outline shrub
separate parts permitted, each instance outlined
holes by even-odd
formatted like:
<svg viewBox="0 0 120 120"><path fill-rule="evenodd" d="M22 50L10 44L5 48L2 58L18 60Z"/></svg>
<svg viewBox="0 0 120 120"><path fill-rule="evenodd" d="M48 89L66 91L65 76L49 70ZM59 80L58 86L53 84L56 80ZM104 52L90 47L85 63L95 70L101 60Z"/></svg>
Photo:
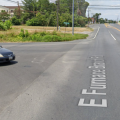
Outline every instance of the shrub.
<svg viewBox="0 0 120 120"><path fill-rule="evenodd" d="M24 33L25 37L27 37L29 36L28 30L25 30L25 35Z"/></svg>
<svg viewBox="0 0 120 120"><path fill-rule="evenodd" d="M12 18L12 24L16 25L20 25L21 24L21 20L16 18L15 16L13 17Z"/></svg>
<svg viewBox="0 0 120 120"><path fill-rule="evenodd" d="M40 35L42 36L44 36L48 33L44 32L41 32Z"/></svg>
<svg viewBox="0 0 120 120"><path fill-rule="evenodd" d="M58 32L54 31L53 30L52 35L57 35L57 33Z"/></svg>
<svg viewBox="0 0 120 120"><path fill-rule="evenodd" d="M4 35L2 34L0 34L0 38L4 38Z"/></svg>
<svg viewBox="0 0 120 120"><path fill-rule="evenodd" d="M6 29L11 29L12 24L10 20L6 20L8 21L5 21L4 25L8 28Z"/></svg>
<svg viewBox="0 0 120 120"><path fill-rule="evenodd" d="M25 29L21 29L21 31L19 35L19 37L25 37L24 30Z"/></svg>
<svg viewBox="0 0 120 120"><path fill-rule="evenodd" d="M30 36L29 35L28 30L23 31L25 30L23 29L22 28L19 34L19 37L23 37L22 38Z"/></svg>
<svg viewBox="0 0 120 120"><path fill-rule="evenodd" d="M0 22L0 30L7 30L7 26L5 26L3 22Z"/></svg>
<svg viewBox="0 0 120 120"><path fill-rule="evenodd" d="M52 41L54 42L58 42L62 40L63 39L59 36L55 35L53 35Z"/></svg>
<svg viewBox="0 0 120 120"><path fill-rule="evenodd" d="M37 18L33 18L31 19L27 21L26 20L26 25L29 26L38 26L39 24L39 20Z"/></svg>
<svg viewBox="0 0 120 120"><path fill-rule="evenodd" d="M56 35L47 35L45 36L41 39L45 42L57 42L62 40L62 38Z"/></svg>
<svg viewBox="0 0 120 120"><path fill-rule="evenodd" d="M38 34L34 34L29 37L28 38L29 40L36 41L41 41L41 36Z"/></svg>
<svg viewBox="0 0 120 120"><path fill-rule="evenodd" d="M85 27L86 24L84 20L80 20L79 23L81 27Z"/></svg>

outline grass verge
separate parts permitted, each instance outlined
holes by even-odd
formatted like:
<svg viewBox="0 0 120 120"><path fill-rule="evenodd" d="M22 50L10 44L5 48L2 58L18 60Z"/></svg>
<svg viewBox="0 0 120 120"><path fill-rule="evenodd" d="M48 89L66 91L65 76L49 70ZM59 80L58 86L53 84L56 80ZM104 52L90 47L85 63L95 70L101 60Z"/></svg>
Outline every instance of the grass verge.
<svg viewBox="0 0 120 120"><path fill-rule="evenodd" d="M69 41L81 39L87 39L85 38L89 36L86 34L74 34L74 35L67 33L55 32L57 31L49 32L39 32L35 31L34 33L30 33L26 30L21 29L21 31L17 34L13 32L4 34L0 34L0 42L56 42Z"/></svg>

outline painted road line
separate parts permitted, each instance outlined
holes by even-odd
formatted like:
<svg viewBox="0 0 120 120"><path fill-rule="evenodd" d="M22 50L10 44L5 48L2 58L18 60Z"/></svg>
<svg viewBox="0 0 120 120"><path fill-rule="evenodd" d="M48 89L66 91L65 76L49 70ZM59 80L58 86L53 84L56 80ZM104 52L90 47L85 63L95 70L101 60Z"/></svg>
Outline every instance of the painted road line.
<svg viewBox="0 0 120 120"><path fill-rule="evenodd" d="M92 65L93 66L88 66L88 67L92 72L91 84L89 89L83 89L82 91L82 95L87 96L88 96L88 95L92 97L93 96L98 96L98 95L102 97L99 99L103 101L100 104L96 104L96 101L98 100L94 99L89 99L90 102L89 103L85 103L85 98L81 98L79 101L78 106L94 107L107 107L107 99L104 99L105 95L106 97L106 92L105 92L107 84L106 86L106 82L107 82L105 67L105 63L104 56L93 56L89 57L91 61ZM101 91L102 89L102 93Z"/></svg>
<svg viewBox="0 0 120 120"><path fill-rule="evenodd" d="M86 94L91 95L106 95L106 93L97 93L97 91L96 90L92 90L92 92L87 92L87 89L83 89L82 92L82 94L84 94L88 95Z"/></svg>
<svg viewBox="0 0 120 120"><path fill-rule="evenodd" d="M94 38L91 39L95 39L99 31L100 27L99 27L96 34Z"/></svg>
<svg viewBox="0 0 120 120"><path fill-rule="evenodd" d="M110 32L109 30L109 32L113 38L115 41L116 39Z"/></svg>
<svg viewBox="0 0 120 120"><path fill-rule="evenodd" d="M84 103L85 99L81 98L83 99L80 99L78 106L85 106L89 107L87 106L92 107L107 107L107 100L106 99L102 99L102 104L95 104L95 99L91 99L89 104Z"/></svg>

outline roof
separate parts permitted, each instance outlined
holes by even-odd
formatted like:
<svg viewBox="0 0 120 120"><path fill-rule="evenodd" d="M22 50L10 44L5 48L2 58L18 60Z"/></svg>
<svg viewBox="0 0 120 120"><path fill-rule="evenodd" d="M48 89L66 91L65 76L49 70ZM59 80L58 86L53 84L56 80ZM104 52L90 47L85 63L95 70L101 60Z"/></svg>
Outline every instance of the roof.
<svg viewBox="0 0 120 120"><path fill-rule="evenodd" d="M18 6L2 6L10 9L14 9L19 7Z"/></svg>
<svg viewBox="0 0 120 120"><path fill-rule="evenodd" d="M1 6L0 4L0 8L6 9L10 9L4 6Z"/></svg>

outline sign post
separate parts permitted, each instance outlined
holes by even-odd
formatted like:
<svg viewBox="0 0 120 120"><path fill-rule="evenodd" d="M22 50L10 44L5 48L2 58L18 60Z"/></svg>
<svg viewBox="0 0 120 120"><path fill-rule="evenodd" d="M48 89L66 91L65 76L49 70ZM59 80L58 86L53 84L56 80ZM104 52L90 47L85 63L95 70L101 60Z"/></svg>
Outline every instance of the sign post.
<svg viewBox="0 0 120 120"><path fill-rule="evenodd" d="M66 34L66 26L69 25L69 22L64 22L65 26L65 32ZM64 35L65 38L65 34Z"/></svg>

